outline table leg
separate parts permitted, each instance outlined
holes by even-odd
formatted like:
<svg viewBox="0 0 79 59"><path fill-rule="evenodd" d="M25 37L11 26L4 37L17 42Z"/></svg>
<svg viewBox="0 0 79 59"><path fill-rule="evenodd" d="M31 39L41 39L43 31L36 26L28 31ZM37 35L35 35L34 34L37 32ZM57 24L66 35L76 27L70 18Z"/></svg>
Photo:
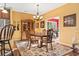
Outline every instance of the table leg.
<svg viewBox="0 0 79 59"><path fill-rule="evenodd" d="M37 47L41 48L42 46L42 40L43 38L41 36L41 40L40 38L38 42L39 46Z"/></svg>

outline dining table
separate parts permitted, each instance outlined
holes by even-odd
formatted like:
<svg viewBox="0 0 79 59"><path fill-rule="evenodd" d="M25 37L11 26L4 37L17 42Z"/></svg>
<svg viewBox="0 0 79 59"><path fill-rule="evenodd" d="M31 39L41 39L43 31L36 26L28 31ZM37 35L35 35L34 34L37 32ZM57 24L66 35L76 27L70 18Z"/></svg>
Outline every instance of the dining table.
<svg viewBox="0 0 79 59"><path fill-rule="evenodd" d="M39 34L31 33L30 36L39 37L41 38L39 39L38 40L38 44L39 46L37 47L41 48L43 45L43 38L46 37L47 38L49 36L46 34L39 33L41 34ZM46 40L46 44L47 44L47 39ZM48 45L46 45L46 46L47 46Z"/></svg>

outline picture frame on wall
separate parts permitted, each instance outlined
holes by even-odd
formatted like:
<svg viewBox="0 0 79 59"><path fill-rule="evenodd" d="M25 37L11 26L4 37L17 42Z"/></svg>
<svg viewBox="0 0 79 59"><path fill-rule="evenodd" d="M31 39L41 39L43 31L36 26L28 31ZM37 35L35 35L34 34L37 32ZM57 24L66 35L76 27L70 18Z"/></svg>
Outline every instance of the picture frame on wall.
<svg viewBox="0 0 79 59"><path fill-rule="evenodd" d="M45 23L46 22L42 21L40 23L40 28L44 28L45 27Z"/></svg>
<svg viewBox="0 0 79 59"><path fill-rule="evenodd" d="M64 22L64 27L72 27L76 26L76 14L72 14L70 15L64 16L64 17L63 20L64 18L63 24Z"/></svg>
<svg viewBox="0 0 79 59"><path fill-rule="evenodd" d="M13 23L15 26L15 30L18 31L19 29L19 21L13 21Z"/></svg>

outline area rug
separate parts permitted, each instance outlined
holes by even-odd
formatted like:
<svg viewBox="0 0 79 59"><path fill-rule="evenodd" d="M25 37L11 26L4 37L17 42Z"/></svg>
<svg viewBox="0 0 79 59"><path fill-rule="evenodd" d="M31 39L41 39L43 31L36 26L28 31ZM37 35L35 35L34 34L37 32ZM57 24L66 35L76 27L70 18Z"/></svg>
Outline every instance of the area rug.
<svg viewBox="0 0 79 59"><path fill-rule="evenodd" d="M32 46L30 49L30 51L27 46L28 43L25 41L20 41L22 42L17 42L16 45L19 51L22 56L63 56L68 53L72 51L72 49L68 47L64 46L60 44L56 43L53 44L53 50L50 49L50 45L49 44L48 51L49 52L46 52L46 48L45 47L39 48L36 46Z"/></svg>

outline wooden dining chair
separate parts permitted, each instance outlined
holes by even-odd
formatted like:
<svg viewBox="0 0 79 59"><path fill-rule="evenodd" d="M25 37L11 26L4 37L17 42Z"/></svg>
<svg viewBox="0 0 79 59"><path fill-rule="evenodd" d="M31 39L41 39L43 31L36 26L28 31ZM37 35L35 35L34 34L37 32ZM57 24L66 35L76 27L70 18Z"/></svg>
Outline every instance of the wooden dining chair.
<svg viewBox="0 0 79 59"><path fill-rule="evenodd" d="M30 48L31 43L30 40L31 42L30 31L26 30L25 30L26 40L28 42L29 50Z"/></svg>
<svg viewBox="0 0 79 59"><path fill-rule="evenodd" d="M31 47L32 46L35 44L38 44L38 39L36 39L36 37L31 35L31 34L35 34L35 32L26 31L26 38L28 42L29 50Z"/></svg>
<svg viewBox="0 0 79 59"><path fill-rule="evenodd" d="M52 42L52 38L53 34L52 29L48 29L50 30L47 30L47 37L43 37L42 44L45 43L44 47L45 45L46 47L46 52L48 52L48 44L52 45L51 46L51 50L53 50ZM44 32L44 31L43 30L43 32Z"/></svg>
<svg viewBox="0 0 79 59"><path fill-rule="evenodd" d="M15 30L15 26L14 26L10 24L5 26L1 29L0 36L0 41L1 51L1 55L4 56L9 52L5 50L7 50L6 45L9 45L9 50L13 56L13 54L11 46L10 41L12 38L13 34Z"/></svg>
<svg viewBox="0 0 79 59"><path fill-rule="evenodd" d="M51 51L53 48L52 43L53 33L52 29L49 29L47 32L47 43L50 43L51 47Z"/></svg>

